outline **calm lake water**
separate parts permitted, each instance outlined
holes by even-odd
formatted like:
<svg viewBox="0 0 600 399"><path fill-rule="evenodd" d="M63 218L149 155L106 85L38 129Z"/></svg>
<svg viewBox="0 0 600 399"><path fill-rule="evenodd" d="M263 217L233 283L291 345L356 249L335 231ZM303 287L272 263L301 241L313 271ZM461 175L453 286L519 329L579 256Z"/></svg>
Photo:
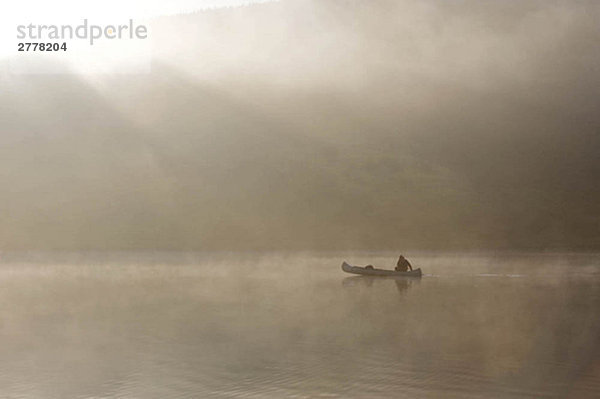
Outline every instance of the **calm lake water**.
<svg viewBox="0 0 600 399"><path fill-rule="evenodd" d="M406 254L413 264L425 272L421 279L402 279L353 277L340 271L342 259L356 265L371 263L378 267L393 267L396 253L265 254L129 253L99 254L4 254L0 256L0 398L330 398L600 398L600 256L592 254Z"/></svg>

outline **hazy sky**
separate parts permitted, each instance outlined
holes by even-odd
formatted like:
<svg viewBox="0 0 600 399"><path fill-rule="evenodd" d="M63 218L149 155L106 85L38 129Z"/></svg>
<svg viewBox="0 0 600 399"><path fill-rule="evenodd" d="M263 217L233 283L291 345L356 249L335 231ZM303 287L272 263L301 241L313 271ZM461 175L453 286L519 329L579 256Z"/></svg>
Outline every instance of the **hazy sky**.
<svg viewBox="0 0 600 399"><path fill-rule="evenodd" d="M152 73L137 75L1 75L0 116L0 184L5 188L0 199L0 247L11 248L390 248L600 248L599 162L600 50L600 3L593 1L448 2L444 1L331 1L289 0L152 19Z"/></svg>
<svg viewBox="0 0 600 399"><path fill-rule="evenodd" d="M215 9L223 7L238 6L266 2L274 0L171 0L167 1L155 0L106 0L102 1L82 0L56 0L52 1L38 0L24 0L0 6L0 57L14 56L16 29L17 24L27 25L31 23L43 25L75 24L79 23L84 19L88 19L92 23L119 23L130 18L145 21L150 18L158 16L192 12L209 8Z"/></svg>
<svg viewBox="0 0 600 399"><path fill-rule="evenodd" d="M195 11L208 8L215 8L233 6L271 1L269 0L172 0L168 1L152 0L105 0L101 2L89 0L56 0L51 2L40 0L26 0L6 6L4 11L8 14L17 15L23 17L28 16L37 18L47 16L53 17L62 15L79 18L83 17L92 18L97 17L101 18L113 16L119 17L124 16L132 17L153 16Z"/></svg>

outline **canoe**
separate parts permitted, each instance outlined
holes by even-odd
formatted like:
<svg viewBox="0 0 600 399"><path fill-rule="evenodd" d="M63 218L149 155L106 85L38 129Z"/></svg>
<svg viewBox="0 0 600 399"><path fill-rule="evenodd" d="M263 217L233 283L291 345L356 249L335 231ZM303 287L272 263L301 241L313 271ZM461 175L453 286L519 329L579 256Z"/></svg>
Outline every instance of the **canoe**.
<svg viewBox="0 0 600 399"><path fill-rule="evenodd" d="M393 276L416 277L421 277L422 273L420 268L405 272L397 271L393 270L375 269L367 269L363 267L352 266L344 261L342 265L342 270L347 273L363 275L372 276Z"/></svg>

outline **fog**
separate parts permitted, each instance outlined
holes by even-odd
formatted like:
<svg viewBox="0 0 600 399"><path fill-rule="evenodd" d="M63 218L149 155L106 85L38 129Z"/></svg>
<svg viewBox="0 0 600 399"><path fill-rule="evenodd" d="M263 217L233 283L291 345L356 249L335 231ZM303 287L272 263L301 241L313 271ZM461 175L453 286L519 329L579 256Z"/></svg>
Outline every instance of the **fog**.
<svg viewBox="0 0 600 399"><path fill-rule="evenodd" d="M239 256L235 254L155 253L141 251L116 254L4 255L0 261L0 355L0 384L8 397L41 398L87 397L176 398L200 397L221 398L339 397L360 398L484 398L597 398L600 390L598 382L600 288L597 255L447 255L415 254L411 259L428 273L423 279L343 277L338 264L343 254L292 254ZM352 262L385 265L394 260L389 253L343 253Z"/></svg>
<svg viewBox="0 0 600 399"><path fill-rule="evenodd" d="M290 0L157 18L152 21L153 72L146 75L0 75L0 249L191 249L195 250L300 249L600 249L600 135L600 70L600 3L593 1L446 2L442 1L302 1Z"/></svg>

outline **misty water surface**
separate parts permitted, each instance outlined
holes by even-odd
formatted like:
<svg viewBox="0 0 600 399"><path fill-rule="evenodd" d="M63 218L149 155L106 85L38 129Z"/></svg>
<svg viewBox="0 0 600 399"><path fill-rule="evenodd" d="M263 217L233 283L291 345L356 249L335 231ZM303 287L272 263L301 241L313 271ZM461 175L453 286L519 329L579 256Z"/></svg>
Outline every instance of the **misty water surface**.
<svg viewBox="0 0 600 399"><path fill-rule="evenodd" d="M506 398L551 397L590 398L600 396L600 257L596 255L556 254L415 254L409 258L426 272L422 279L376 279L350 276L339 269L343 259L355 264L372 263L381 268L393 265L395 254L274 254L114 253L109 255L89 254L55 254L3 255L0 272L0 396L12 398L281 398L285 397L420 398Z"/></svg>

